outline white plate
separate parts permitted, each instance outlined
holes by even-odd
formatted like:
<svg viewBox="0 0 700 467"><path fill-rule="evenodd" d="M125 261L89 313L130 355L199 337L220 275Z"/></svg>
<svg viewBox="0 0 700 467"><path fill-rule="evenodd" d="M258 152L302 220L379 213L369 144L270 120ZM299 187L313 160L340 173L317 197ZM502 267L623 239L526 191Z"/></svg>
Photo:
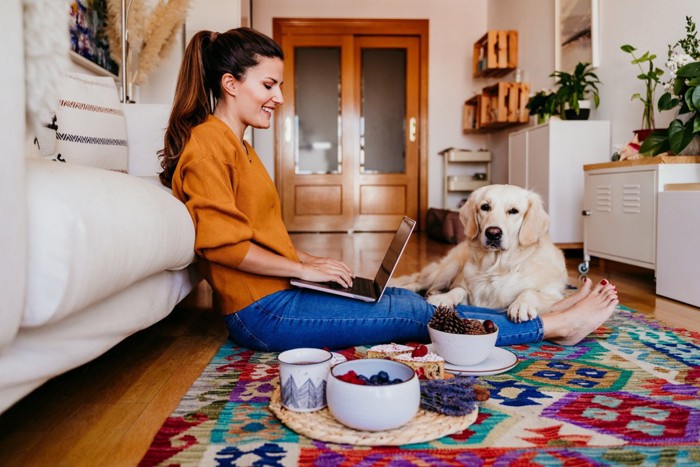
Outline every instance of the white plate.
<svg viewBox="0 0 700 467"><path fill-rule="evenodd" d="M340 363L347 361L347 358L341 354L334 352L330 352L332 353L331 366L332 367Z"/></svg>
<svg viewBox="0 0 700 467"><path fill-rule="evenodd" d="M464 366L454 365L445 361L445 370L450 373L457 375L482 376L499 374L508 371L517 365L518 361L517 356L510 351L500 347L496 347L489 357L484 361L476 365L468 366ZM428 344L428 348L433 352L432 344Z"/></svg>

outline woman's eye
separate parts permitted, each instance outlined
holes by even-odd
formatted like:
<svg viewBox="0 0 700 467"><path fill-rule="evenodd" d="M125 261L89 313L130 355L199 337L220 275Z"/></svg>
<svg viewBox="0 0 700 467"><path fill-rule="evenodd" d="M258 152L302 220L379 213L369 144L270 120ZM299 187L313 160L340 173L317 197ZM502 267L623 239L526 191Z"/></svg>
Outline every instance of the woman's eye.
<svg viewBox="0 0 700 467"><path fill-rule="evenodd" d="M485 211L486 212L490 211L490 205L485 203L480 206L481 211Z"/></svg>
<svg viewBox="0 0 700 467"><path fill-rule="evenodd" d="M272 88L272 86L270 85L265 84L264 86L267 90L271 90Z"/></svg>
<svg viewBox="0 0 700 467"><path fill-rule="evenodd" d="M513 215L520 213L518 212L520 211L516 208L510 208L512 209L508 210L508 214Z"/></svg>

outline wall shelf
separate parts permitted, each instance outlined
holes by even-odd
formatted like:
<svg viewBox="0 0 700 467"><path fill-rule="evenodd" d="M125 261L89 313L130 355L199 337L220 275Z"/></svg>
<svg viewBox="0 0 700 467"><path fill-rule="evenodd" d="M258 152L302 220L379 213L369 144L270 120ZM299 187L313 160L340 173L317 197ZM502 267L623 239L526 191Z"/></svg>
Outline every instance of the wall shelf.
<svg viewBox="0 0 700 467"><path fill-rule="evenodd" d="M506 82L499 82L493 85L483 88L482 93L466 101L464 105L463 116L463 132L468 133L481 133L501 129L505 127L524 124L529 122L529 111L525 108L528 99L530 87L528 83Z"/></svg>
<svg viewBox="0 0 700 467"><path fill-rule="evenodd" d="M449 148L438 153L444 157L444 190L443 205L445 209L449 209L449 195L452 193L461 193L465 195L483 186L491 184L491 153L486 150L469 150L463 149ZM459 173L453 170L456 166L460 167Z"/></svg>
<svg viewBox="0 0 700 467"><path fill-rule="evenodd" d="M517 31L511 30L490 30L474 44L473 63L473 77L499 77L504 76L517 68L518 64L518 35Z"/></svg>

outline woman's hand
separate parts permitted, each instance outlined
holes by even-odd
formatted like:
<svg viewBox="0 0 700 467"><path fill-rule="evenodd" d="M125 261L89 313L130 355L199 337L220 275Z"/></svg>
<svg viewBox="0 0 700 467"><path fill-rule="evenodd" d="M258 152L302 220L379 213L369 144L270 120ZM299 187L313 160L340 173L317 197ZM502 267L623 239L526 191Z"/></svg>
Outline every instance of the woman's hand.
<svg viewBox="0 0 700 467"><path fill-rule="evenodd" d="M302 262L302 266L299 278L305 280L316 282L326 282L330 281L335 282L346 288L352 286L353 272L344 262L329 258L314 256L302 252L298 252L300 258Z"/></svg>

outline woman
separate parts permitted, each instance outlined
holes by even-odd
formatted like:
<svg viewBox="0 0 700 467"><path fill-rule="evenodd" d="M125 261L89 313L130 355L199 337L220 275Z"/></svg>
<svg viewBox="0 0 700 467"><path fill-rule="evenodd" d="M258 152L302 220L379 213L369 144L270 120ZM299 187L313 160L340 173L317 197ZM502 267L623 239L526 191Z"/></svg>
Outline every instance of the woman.
<svg viewBox="0 0 700 467"><path fill-rule="evenodd" d="M380 302L375 304L290 287L289 278L294 277L312 281L334 281L346 287L352 285L353 273L343 262L315 256L296 250L282 220L280 204L274 184L254 150L242 137L247 127L269 128L273 112L282 104L283 51L273 40L252 29L240 28L219 34L207 31L196 33L187 47L178 78L176 93L161 155L161 179L187 207L193 219L196 231L195 248L202 273L212 287L220 305L232 340L241 346L264 351L278 351L298 347L342 348L357 345L428 340L427 325L434 310L421 296L402 289L389 288ZM460 315L493 320L500 328L498 345L533 342L545 339L565 345L575 344L601 325L611 314L617 303L616 291L611 284L601 283L593 287L588 280L578 293L558 303L551 313L524 323L512 324L501 311L459 306Z"/></svg>

